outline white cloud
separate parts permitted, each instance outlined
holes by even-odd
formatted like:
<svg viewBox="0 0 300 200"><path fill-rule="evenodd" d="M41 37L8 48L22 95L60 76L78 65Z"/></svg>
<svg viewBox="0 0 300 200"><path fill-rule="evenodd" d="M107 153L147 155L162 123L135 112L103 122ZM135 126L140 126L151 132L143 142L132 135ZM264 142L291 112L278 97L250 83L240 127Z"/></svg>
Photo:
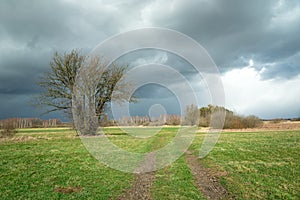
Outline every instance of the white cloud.
<svg viewBox="0 0 300 200"><path fill-rule="evenodd" d="M249 66L251 66L251 68L254 64L254 62L251 58L249 61Z"/></svg>
<svg viewBox="0 0 300 200"><path fill-rule="evenodd" d="M224 85L226 98L226 103L227 107L240 114L244 114L246 115L253 114L263 118L290 117L300 117L300 111L299 103L300 95L300 76L297 76L290 80L282 79L274 79L262 80L261 75L262 71L257 71L252 67L248 66L243 68L229 71L222 75L222 80Z"/></svg>

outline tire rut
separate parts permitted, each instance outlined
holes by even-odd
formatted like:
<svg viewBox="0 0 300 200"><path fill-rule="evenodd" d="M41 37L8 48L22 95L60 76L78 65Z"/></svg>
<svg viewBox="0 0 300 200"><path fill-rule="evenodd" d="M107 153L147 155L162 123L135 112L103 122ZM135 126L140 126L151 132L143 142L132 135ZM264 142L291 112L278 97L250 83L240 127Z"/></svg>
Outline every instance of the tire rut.
<svg viewBox="0 0 300 200"><path fill-rule="evenodd" d="M151 195L151 189L152 185L155 180L155 171L154 173L155 167L155 154L152 152L147 155L145 161L141 163L141 165L134 171L136 174L136 178L131 188L121 195L115 199L119 200L142 200L140 199L147 200L152 200Z"/></svg>
<svg viewBox="0 0 300 200"><path fill-rule="evenodd" d="M212 175L211 174L208 169L203 166L199 161L198 157L193 155L190 154L192 153L187 152L186 155L186 160L189 167L195 179L195 184L197 187L207 199L219 200L220 199L225 199L229 198L227 190L221 185L216 177Z"/></svg>

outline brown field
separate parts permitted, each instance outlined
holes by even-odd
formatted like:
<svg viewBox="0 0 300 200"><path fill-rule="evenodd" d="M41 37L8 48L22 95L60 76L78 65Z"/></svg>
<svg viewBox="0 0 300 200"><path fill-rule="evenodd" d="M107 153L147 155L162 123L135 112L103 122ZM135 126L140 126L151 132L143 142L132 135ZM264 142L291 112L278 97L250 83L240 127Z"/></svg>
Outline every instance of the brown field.
<svg viewBox="0 0 300 200"><path fill-rule="evenodd" d="M300 121L294 121L286 120L284 121L264 121L262 127L256 128L238 129L225 129L222 131L227 132L252 132L263 131L267 131L290 130L300 130Z"/></svg>

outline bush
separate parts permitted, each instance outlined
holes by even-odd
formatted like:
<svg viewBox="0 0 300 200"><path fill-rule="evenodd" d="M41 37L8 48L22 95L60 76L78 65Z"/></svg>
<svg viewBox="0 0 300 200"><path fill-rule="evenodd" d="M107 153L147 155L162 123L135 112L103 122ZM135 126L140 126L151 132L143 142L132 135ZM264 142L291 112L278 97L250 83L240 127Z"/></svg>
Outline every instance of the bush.
<svg viewBox="0 0 300 200"><path fill-rule="evenodd" d="M181 116L179 115L168 115L167 114L166 119L165 125L180 125L181 123Z"/></svg>
<svg viewBox="0 0 300 200"><path fill-rule="evenodd" d="M245 128L250 128L261 127L263 124L262 120L255 116L251 115L251 116L246 117L243 119L243 123Z"/></svg>
<svg viewBox="0 0 300 200"><path fill-rule="evenodd" d="M300 117L296 118L291 119L291 121L300 121Z"/></svg>
<svg viewBox="0 0 300 200"><path fill-rule="evenodd" d="M254 116L249 116L245 117L232 114L226 116L224 125L224 129L237 129L250 128L254 128L262 126L262 122L263 123L258 117Z"/></svg>
<svg viewBox="0 0 300 200"><path fill-rule="evenodd" d="M17 132L14 124L13 121L9 120L6 121L1 123L3 124L0 125L0 137L10 137L14 136Z"/></svg>
<svg viewBox="0 0 300 200"><path fill-rule="evenodd" d="M210 119L208 117L204 117L200 116L199 121L199 126L202 127L208 127L210 124Z"/></svg>

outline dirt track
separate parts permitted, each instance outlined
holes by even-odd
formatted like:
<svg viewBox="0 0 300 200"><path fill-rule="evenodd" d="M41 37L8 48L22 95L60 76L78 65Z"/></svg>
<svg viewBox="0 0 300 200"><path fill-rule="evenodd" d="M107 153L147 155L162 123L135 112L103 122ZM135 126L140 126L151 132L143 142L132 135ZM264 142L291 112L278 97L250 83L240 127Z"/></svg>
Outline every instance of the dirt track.
<svg viewBox="0 0 300 200"><path fill-rule="evenodd" d="M202 165L199 161L197 156L191 155L188 151L186 157L186 158L188 166L190 168L195 180L195 184L197 187L207 199L212 199L216 200L221 199L228 197L228 193L226 189L221 185L216 177L211 174L209 170Z"/></svg>
<svg viewBox="0 0 300 200"><path fill-rule="evenodd" d="M155 179L155 168L155 154L153 153L149 153L146 158L144 162L135 170L136 176L135 182L132 185L131 189L127 191L117 198L117 200L142 200L140 199L147 200L151 200L151 188L153 183ZM143 173L146 172L148 173Z"/></svg>
<svg viewBox="0 0 300 200"><path fill-rule="evenodd" d="M228 193L225 188L222 187L217 178L210 173L209 170L204 167L199 161L197 156L191 155L191 152L186 152L186 160L189 167L193 175L194 175L195 185L207 199L222 199L227 197ZM142 163L140 167L135 170L136 174L137 173L135 181L132 183L132 187L117 198L117 200L152 200L151 193L151 189L152 185L155 180L155 172L149 172L140 174L137 172L144 171L146 166L146 171L150 170L155 164L155 154L149 154L144 163Z"/></svg>

